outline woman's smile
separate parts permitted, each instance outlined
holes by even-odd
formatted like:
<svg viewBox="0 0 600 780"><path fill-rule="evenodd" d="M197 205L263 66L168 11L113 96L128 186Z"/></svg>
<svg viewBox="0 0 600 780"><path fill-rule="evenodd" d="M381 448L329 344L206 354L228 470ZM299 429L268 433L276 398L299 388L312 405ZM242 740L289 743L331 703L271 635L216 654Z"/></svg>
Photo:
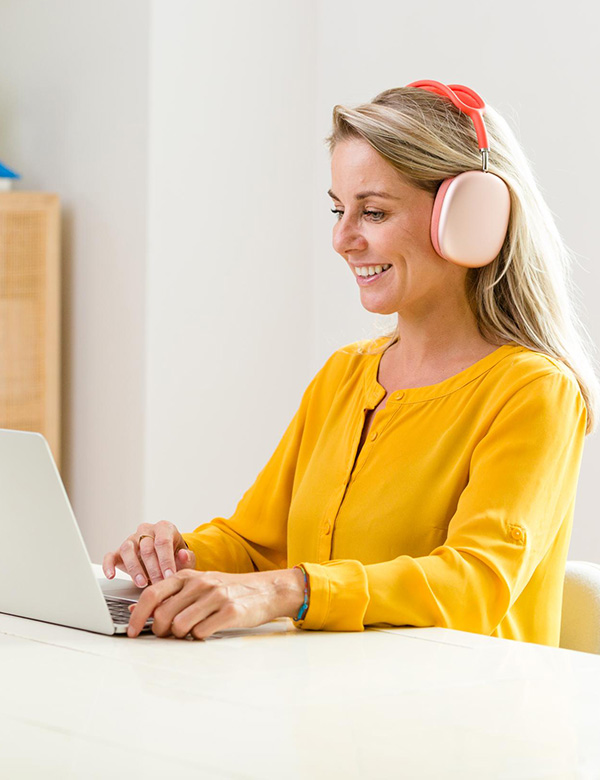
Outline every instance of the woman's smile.
<svg viewBox="0 0 600 780"><path fill-rule="evenodd" d="M382 264L384 265L366 266L354 266L354 270L358 286L367 286L375 283L380 280L383 275L391 268L391 264Z"/></svg>

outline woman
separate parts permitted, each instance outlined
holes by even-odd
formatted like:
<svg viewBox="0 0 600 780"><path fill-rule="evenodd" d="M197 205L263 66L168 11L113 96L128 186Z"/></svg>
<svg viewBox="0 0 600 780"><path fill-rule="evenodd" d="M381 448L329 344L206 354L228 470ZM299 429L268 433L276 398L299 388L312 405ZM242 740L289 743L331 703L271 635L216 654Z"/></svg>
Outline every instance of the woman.
<svg viewBox="0 0 600 780"><path fill-rule="evenodd" d="M418 81L407 87L389 90L357 109L335 106L329 146L332 155L333 245L357 279L362 305L370 312L398 315L395 332L371 342L360 342L336 351L314 378L275 452L230 519L218 518L184 535L172 523L142 524L117 550L104 556L104 572L109 579L121 567L144 591L130 618L129 636L136 636L153 613L155 634L202 638L227 627L255 626L281 616L292 617L301 629L360 630L369 625L439 626L558 646L563 580L584 437L594 429L598 384L572 312L567 252L515 138L504 121L489 108L483 127L476 94L466 88ZM482 260L446 250L431 224L442 219L436 198L453 176L480 169L479 176L497 177L506 197L506 216L497 247ZM487 239L489 230L478 223L464 233ZM489 160L481 137L487 127L491 150Z"/></svg>

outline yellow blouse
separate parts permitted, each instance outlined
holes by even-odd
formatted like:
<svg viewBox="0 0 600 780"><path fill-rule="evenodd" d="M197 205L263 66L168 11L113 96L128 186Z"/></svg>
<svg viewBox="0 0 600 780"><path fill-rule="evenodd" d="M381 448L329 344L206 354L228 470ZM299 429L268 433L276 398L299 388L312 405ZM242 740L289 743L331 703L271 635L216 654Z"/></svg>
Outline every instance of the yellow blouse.
<svg viewBox="0 0 600 780"><path fill-rule="evenodd" d="M366 341L336 350L306 389L299 408L274 453L229 519L217 518L183 537L196 555L198 569L243 572L290 567L302 562L310 578L310 605L300 628L353 631L372 625L437 626L556 646L559 642L563 582L586 426L586 407L576 379L564 363L515 344L504 345L468 368L438 384L393 392L375 416L367 439L354 464L366 410L375 408L386 394L377 380L381 355L368 354Z"/></svg>

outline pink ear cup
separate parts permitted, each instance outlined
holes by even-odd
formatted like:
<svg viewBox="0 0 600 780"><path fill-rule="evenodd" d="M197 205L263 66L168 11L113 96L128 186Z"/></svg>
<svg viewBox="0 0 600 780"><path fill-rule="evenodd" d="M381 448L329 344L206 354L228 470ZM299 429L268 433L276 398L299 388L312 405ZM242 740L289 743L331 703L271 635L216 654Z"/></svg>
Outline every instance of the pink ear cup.
<svg viewBox="0 0 600 780"><path fill-rule="evenodd" d="M467 171L455 177L444 180L437 193L432 212L431 227L431 238L434 249L442 257L448 261L464 267L482 267L492 262L498 255L505 239L510 215L510 195L507 185L500 177L485 171Z"/></svg>

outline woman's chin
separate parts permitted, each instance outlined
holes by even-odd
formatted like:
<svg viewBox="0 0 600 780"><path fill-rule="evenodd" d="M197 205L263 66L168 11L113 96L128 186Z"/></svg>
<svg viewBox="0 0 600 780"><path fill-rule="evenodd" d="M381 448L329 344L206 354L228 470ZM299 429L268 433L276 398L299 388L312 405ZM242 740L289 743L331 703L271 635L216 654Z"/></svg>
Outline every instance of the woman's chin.
<svg viewBox="0 0 600 780"><path fill-rule="evenodd" d="M398 309L392 305L391 305L389 301L379 300L374 296L367 295L363 295L361 290L361 303L364 309L372 313L382 315L389 315L397 313Z"/></svg>

